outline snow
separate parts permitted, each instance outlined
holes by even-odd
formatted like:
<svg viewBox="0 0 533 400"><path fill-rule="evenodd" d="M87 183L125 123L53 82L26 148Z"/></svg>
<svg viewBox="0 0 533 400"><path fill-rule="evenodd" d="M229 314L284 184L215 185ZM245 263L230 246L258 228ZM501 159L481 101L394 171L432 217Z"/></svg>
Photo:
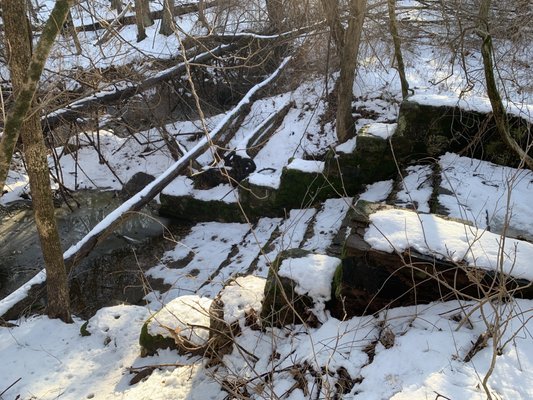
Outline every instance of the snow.
<svg viewBox="0 0 533 400"><path fill-rule="evenodd" d="M470 310L474 303L452 302L391 310L384 317L388 328L395 334L395 345L388 349L379 343L376 347L376 354L373 362L362 369L363 383L355 386L349 398L356 399L419 399L434 398L437 393L452 399L486 399L486 395L481 388L480 381L485 375L494 349L490 340L487 348L483 349L469 362L463 361L476 339L487 327L479 310L475 311L470 319L472 324L469 328L461 327L454 318L460 309ZM502 343L513 334L518 334L521 338L512 345L507 345L495 365L496 369L490 385L492 390L505 398L528 399L532 394L531 377L527 373L527 365L531 365L531 357L526 356L531 349L531 335L526 333L520 325L519 309L531 309L532 301L518 300L502 313L503 320L510 317L507 333L503 334ZM524 379L527 383L522 385L516 383ZM519 368L513 367L518 362L522 364ZM484 311L490 314L489 306Z"/></svg>
<svg viewBox="0 0 533 400"><path fill-rule="evenodd" d="M533 257L533 244L527 242L509 238L503 238L499 235L457 222L446 220L434 215L420 214L405 210L390 209L379 211L370 215L371 224L365 233L364 238L374 249L389 252L402 252L411 248L423 254L433 255L439 259L447 259L458 263L465 261L470 266L495 271L502 271L515 277L529 280L533 280L533 271L530 261Z"/></svg>
<svg viewBox="0 0 533 400"><path fill-rule="evenodd" d="M21 321L20 327L0 329L0 348L4 365L1 381L2 390L19 378L23 378L2 397L6 399L15 399L19 395L23 398L53 399L60 397L73 399L94 398L99 399L108 398L116 390L120 394L125 369L135 361L139 355L138 335L142 325L149 314L147 308L135 306L117 306L100 310L89 322L87 328L91 335L83 337L79 334L83 321L75 320L73 324L65 324L57 320L51 320L46 317L35 317Z"/></svg>
<svg viewBox="0 0 533 400"><path fill-rule="evenodd" d="M212 301L211 299L194 295L186 295L175 299L164 305L163 308L151 317L148 323L148 333L153 336L159 335L172 338L176 335L181 336L194 345L201 346L205 344L209 338L209 326L210 324L209 311Z"/></svg>
<svg viewBox="0 0 533 400"><path fill-rule="evenodd" d="M213 292L218 285L210 284L218 281L219 285L223 285L225 282L216 278L220 266L227 258L233 246L241 242L250 229L248 225L235 223L227 224L214 222L196 224L189 235L175 245L174 249L165 252L162 258L163 262L149 269L147 274L153 278L162 279L164 283L172 285L171 289L159 298L152 301L166 303L173 299L183 295L196 293L205 296L215 296ZM180 261L187 259L188 257L192 257L186 265L180 268Z"/></svg>
<svg viewBox="0 0 533 400"><path fill-rule="evenodd" d="M385 181L381 181L368 185L367 186L365 191L359 197L360 201L361 200L372 202L380 202L385 201L391 192L393 187L393 180L387 180Z"/></svg>
<svg viewBox="0 0 533 400"><path fill-rule="evenodd" d="M293 159L287 166L287 169L298 170L307 173L321 173L324 171L324 167L325 163L321 161L297 159Z"/></svg>
<svg viewBox="0 0 533 400"><path fill-rule="evenodd" d="M281 175L277 175L259 172L255 172L250 174L248 178L248 182L252 185L263 187L266 187L274 189L279 189L281 179Z"/></svg>
<svg viewBox="0 0 533 400"><path fill-rule="evenodd" d="M404 176L401 182L401 189L396 195L395 205L401 205L409 206L416 209L420 212L429 213L430 209L429 202L433 191L432 184L432 175L433 171L430 165L415 165L406 168L406 176Z"/></svg>
<svg viewBox="0 0 533 400"><path fill-rule="evenodd" d="M294 209L290 211L289 215L277 229L278 236L269 244L268 249L271 251L261 251L254 273L260 276L267 277L269 266L281 251L294 248L299 248L304 239L308 223L315 217L316 209Z"/></svg>
<svg viewBox="0 0 533 400"><path fill-rule="evenodd" d="M338 231L345 216L351 206L353 199L349 198L341 198L339 199L329 199L324 202L322 208L318 213L315 218L313 226L313 235L305 241L302 247L303 249L312 251L318 253L325 253L332 242L335 235Z"/></svg>
<svg viewBox="0 0 533 400"><path fill-rule="evenodd" d="M221 184L209 189L194 189L192 180L183 176L179 176L166 187L162 192L163 194L176 197L187 196L191 196L198 200L209 201L222 201L226 203L236 203L238 200L238 194L230 184Z"/></svg>
<svg viewBox="0 0 533 400"><path fill-rule="evenodd" d="M291 158L303 158L305 154L313 156L321 154L324 149L336 142L335 134L333 129L329 129L323 134L319 134L321 129L318 117L326 111L327 103L323 100L326 90L323 79L317 78L305 82L292 92L282 94L268 99L255 102L249 114L251 116L248 120L246 126L253 128L259 124L281 105L285 104L289 99L295 102L295 106L290 109L282 124L267 143L262 147L254 159L258 171L266 169L273 170L275 175L281 176L281 172ZM235 146L242 142L236 140Z"/></svg>
<svg viewBox="0 0 533 400"><path fill-rule="evenodd" d="M248 311L253 310L259 315L262 307L261 303L264 297L264 288L266 279L250 275L237 278L222 290L220 294L220 299L223 303L224 320L229 324L244 319Z"/></svg>
<svg viewBox="0 0 533 400"><path fill-rule="evenodd" d="M379 123L373 123L369 125L365 131L365 135L366 134L382 138L383 139L389 139L394 133L397 127L396 123L391 124Z"/></svg>
<svg viewBox="0 0 533 400"><path fill-rule="evenodd" d="M438 198L439 203L449 211L450 216L470 221L480 228L488 228L495 232L501 232L504 226L509 225L508 235L521 235L530 236L533 231L533 213L529 199L533 199L533 175L531 171L500 166L487 162L459 156L448 152L440 158L439 162L442 172L441 187L450 192L441 193Z"/></svg>
<svg viewBox="0 0 533 400"><path fill-rule="evenodd" d="M425 105L455 107L459 107L464 110L475 111L483 113L487 113L492 112L492 108L489 99L486 97L471 96L467 98L452 97L447 95L431 94L419 94L409 97L409 100L413 102ZM506 112L523 118L530 122L533 122L533 104L523 104L518 105L508 102L504 102L504 105Z"/></svg>
<svg viewBox="0 0 533 400"><path fill-rule="evenodd" d="M337 145L335 149L337 153L339 153L352 154L354 151L356 147L356 142L357 138L355 137L354 137L341 144Z"/></svg>
<svg viewBox="0 0 533 400"><path fill-rule="evenodd" d="M36 274L36 275L23 285L15 291L6 297L0 300L0 314L3 315L8 311L15 305L22 300L27 296L30 290L33 285L40 285L46 281L46 270L42 270Z"/></svg>
<svg viewBox="0 0 533 400"><path fill-rule="evenodd" d="M298 258L289 258L282 261L278 273L280 277L286 277L296 282L295 293L309 296L317 301L325 302L331 299L331 285L335 271L342 261L337 258L319 254L311 254L304 257Z"/></svg>

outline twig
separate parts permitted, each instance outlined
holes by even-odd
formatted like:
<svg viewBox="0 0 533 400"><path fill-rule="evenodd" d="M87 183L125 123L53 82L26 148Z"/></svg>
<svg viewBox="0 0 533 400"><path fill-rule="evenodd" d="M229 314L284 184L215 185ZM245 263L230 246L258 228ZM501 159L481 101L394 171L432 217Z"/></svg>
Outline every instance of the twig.
<svg viewBox="0 0 533 400"><path fill-rule="evenodd" d="M0 393L0 397L4 394L11 388L16 384L23 378L21 377L20 377L11 384L4 390Z"/></svg>

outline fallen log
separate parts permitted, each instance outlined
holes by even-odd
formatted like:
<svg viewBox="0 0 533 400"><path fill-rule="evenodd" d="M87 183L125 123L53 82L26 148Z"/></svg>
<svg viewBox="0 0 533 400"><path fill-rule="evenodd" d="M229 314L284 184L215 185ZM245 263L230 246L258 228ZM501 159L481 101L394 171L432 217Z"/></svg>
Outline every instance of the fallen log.
<svg viewBox="0 0 533 400"><path fill-rule="evenodd" d="M77 99L46 115L42 119L43 133L47 133L55 129L62 124L74 121L79 118L85 118L90 110L99 106L112 104L123 100L145 91L159 83L182 75L185 71L185 63L181 62L177 65L162 71L138 83L127 81L116 82L90 95ZM203 64L224 54L243 48L244 44L256 41L274 42L292 39L307 33L324 25L320 23L307 27L301 28L275 35L264 35L252 33L242 33L222 36L210 35L202 38L190 37L183 40L186 48L194 45L206 51L188 58L190 64ZM205 48L205 41L223 43L212 49Z"/></svg>
<svg viewBox="0 0 533 400"><path fill-rule="evenodd" d="M139 83L129 82L122 82L111 85L95 93L77 100L63 107L48 114L42 118L43 132L46 133L53 130L63 123L74 121L78 118L85 116L88 110L94 107L119 101L145 91L157 84L174 77L179 76L185 72L185 61L175 66L162 71L151 77ZM237 49L239 45L235 44L222 45L197 55L190 59L188 63L204 63L223 54Z"/></svg>
<svg viewBox="0 0 533 400"><path fill-rule="evenodd" d="M123 18L128 11L133 7L130 1L119 15L112 21L108 24L106 23L106 32L100 37L96 43L97 46L99 46L106 42L112 35L116 33L115 27L116 27L122 24ZM75 27L76 31L79 30Z"/></svg>
<svg viewBox="0 0 533 400"><path fill-rule="evenodd" d="M212 143L216 143L218 139L241 111L250 104L260 91L266 87L276 79L292 58L288 56L270 76L250 89L237 105L217 125L214 129L195 146L150 184L111 213L93 228L84 238L63 253L66 267L70 271L97 246L101 243L118 227L124 222L139 211L146 205L184 170L188 166L190 161L195 159L206 151ZM0 319L8 320L17 318L23 310L30 306L43 295L46 281L46 271L42 270L32 279L0 302Z"/></svg>
<svg viewBox="0 0 533 400"><path fill-rule="evenodd" d="M99 21L94 23L76 26L76 31L81 32L88 32L106 29L118 20L118 23L122 25L132 25L136 24L136 19L135 15L119 15L117 18L113 19ZM186 3L174 7L174 16L179 16L195 12L198 12L198 3ZM163 10L158 10L150 13L151 19L153 20L162 19ZM215 6L217 2L213 1L205 5L206 8L210 8Z"/></svg>

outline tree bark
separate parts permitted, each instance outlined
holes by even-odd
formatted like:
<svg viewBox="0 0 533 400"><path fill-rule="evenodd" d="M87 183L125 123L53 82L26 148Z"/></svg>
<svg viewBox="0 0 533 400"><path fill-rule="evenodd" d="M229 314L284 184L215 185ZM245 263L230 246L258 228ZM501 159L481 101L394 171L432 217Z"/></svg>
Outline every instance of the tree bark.
<svg viewBox="0 0 533 400"><path fill-rule="evenodd" d="M284 7L283 0L266 0L266 5L269 21L271 28L271 32L278 33L282 31L283 23L283 18L286 13Z"/></svg>
<svg viewBox="0 0 533 400"><path fill-rule="evenodd" d="M164 0L163 6L162 15L161 25L159 33L166 36L169 36L173 34L175 30L174 11L174 0Z"/></svg>
<svg viewBox="0 0 533 400"><path fill-rule="evenodd" d="M116 10L119 15L122 11L123 7L122 0L111 0L111 9Z"/></svg>
<svg viewBox="0 0 533 400"><path fill-rule="evenodd" d="M79 55L82 53L82 49L77 32L77 31L74 25L70 11L69 10L65 24L65 30L66 34L70 35L72 39L76 49L76 54Z"/></svg>
<svg viewBox="0 0 533 400"><path fill-rule="evenodd" d="M138 33L137 34L137 42L144 40L147 36L145 30L146 27L153 25L153 21L151 17L148 0L135 0L135 5L136 21Z"/></svg>
<svg viewBox="0 0 533 400"><path fill-rule="evenodd" d="M14 104L7 117L1 142L0 143L0 188L4 187L15 146L18 140L21 126L31 106L33 98L36 92L38 83L46 61L56 38L61 29L68 14L71 2L70 0L57 0L53 9L44 27L37 45L30 62L22 84L17 96ZM24 40L20 34L13 40Z"/></svg>
<svg viewBox="0 0 533 400"><path fill-rule="evenodd" d="M210 31L211 30L205 15L206 7L205 0L198 0L198 19L201 25Z"/></svg>
<svg viewBox="0 0 533 400"><path fill-rule="evenodd" d="M398 31L396 16L396 0L388 0L389 26L390 32L393 40L394 50L394 56L396 60L397 66L397 70L399 74L401 84L402 96L404 100L408 95L409 90L409 86L408 82L406 78L405 69L401 47L401 40L399 36Z"/></svg>
<svg viewBox="0 0 533 400"><path fill-rule="evenodd" d="M479 20L477 32L482 40L481 52L483 60L484 71L488 96L491 104L493 115L498 132L505 144L519 156L524 162L529 169L533 170L533 159L520 146L511 135L506 111L499 92L494 74L493 53L492 37L490 33L489 18L489 12L491 4L491 0L482 0L480 4L479 15Z"/></svg>
<svg viewBox="0 0 533 400"><path fill-rule="evenodd" d="M355 122L352 113L353 87L356 74L356 66L362 34L364 19L366 11L366 0L351 0L350 7L350 14L344 40L344 46L341 58L341 64L340 81L338 95L337 122L337 129L339 140L344 141L355 133Z"/></svg>
<svg viewBox="0 0 533 400"><path fill-rule="evenodd" d="M71 322L67 276L54 212L47 158L47 151L42 133L39 112L34 112L22 122L21 131L31 190L33 211L41 246L48 278L47 285L48 302L47 313L50 318L59 318L66 322ZM6 49L9 49L9 65L14 95L18 96L23 88L26 76L26 66L30 64L32 50L31 29L26 12L26 2L18 0L3 0L3 16L5 28Z"/></svg>
<svg viewBox="0 0 533 400"><path fill-rule="evenodd" d="M322 5L325 13L326 19L330 29L330 33L338 53L344 46L344 29L341 22L340 17L340 13L338 4L338 0L322 0Z"/></svg>

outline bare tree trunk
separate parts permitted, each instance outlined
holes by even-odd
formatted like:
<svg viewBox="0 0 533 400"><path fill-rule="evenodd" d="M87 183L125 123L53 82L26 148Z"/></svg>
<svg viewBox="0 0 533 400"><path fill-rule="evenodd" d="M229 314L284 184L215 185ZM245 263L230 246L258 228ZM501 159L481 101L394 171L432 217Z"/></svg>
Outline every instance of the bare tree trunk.
<svg viewBox="0 0 533 400"><path fill-rule="evenodd" d="M111 9L116 10L119 15L122 12L123 8L122 0L111 0Z"/></svg>
<svg viewBox="0 0 533 400"><path fill-rule="evenodd" d="M481 0L479 12L479 20L477 32L482 40L481 54L483 59L484 71L487 89L487 94L490 101L494 118L498 132L505 144L519 156L524 161L528 168L533 170L533 159L520 146L511 135L507 114L500 95L496 82L494 74L493 53L492 37L490 33L489 18L489 12L491 4L491 0Z"/></svg>
<svg viewBox="0 0 533 400"><path fill-rule="evenodd" d="M338 54L344 46L344 29L341 22L340 17L340 12L338 4L338 0L322 0L322 4L326 17L327 22L329 26L331 35L337 49Z"/></svg>
<svg viewBox="0 0 533 400"><path fill-rule="evenodd" d="M175 29L174 12L174 0L164 0L162 16L161 25L159 33L164 35L169 36L174 33Z"/></svg>
<svg viewBox="0 0 533 400"><path fill-rule="evenodd" d="M151 17L150 12L148 0L135 0L135 7L137 30L138 30L137 37L137 43L143 40L147 37L146 35L145 28L149 26L153 25L153 21Z"/></svg>
<svg viewBox="0 0 533 400"><path fill-rule="evenodd" d="M355 71L362 34L363 25L366 11L366 0L350 0L349 7L350 14L348 20L348 26L344 28L341 22L337 0L322 0L323 6L330 29L331 34L336 46L338 55L340 59L340 75L337 85L337 101L336 124L337 133L339 141L343 142L355 133L355 123L352 114L353 84L355 79Z"/></svg>
<svg viewBox="0 0 533 400"><path fill-rule="evenodd" d="M396 0L388 0L389 26L391 35L393 40L394 48L394 56L396 60L397 66L397 70L399 74L401 84L402 96L405 99L408 95L409 89L409 85L406 78L405 69L401 47L401 41L398 32L396 14Z"/></svg>
<svg viewBox="0 0 533 400"><path fill-rule="evenodd" d="M71 2L70 0L56 0L55 5L43 29L35 51L34 51L18 95L13 106L10 111L5 122L3 135L0 144L0 188L4 187L11 161L14 149L19 137L20 130L23 122L31 106L33 98L36 92L38 83L53 44L68 14ZM11 2L3 2L3 7L8 9ZM23 40L20 34L13 40Z"/></svg>
<svg viewBox="0 0 533 400"><path fill-rule="evenodd" d="M206 7L205 4L205 0L198 0L198 19L202 26L203 26L207 29L210 30L210 28L207 20L205 14Z"/></svg>
<svg viewBox="0 0 533 400"><path fill-rule="evenodd" d="M40 122L40 113L34 111L22 124L21 131L31 190L33 210L48 278L47 284L48 304L47 314L52 318L59 318L66 322L71 322L67 277L54 211L53 199L51 191L46 148ZM3 0L3 16L5 27L6 48L9 49L9 66L14 93L17 97L23 88L26 76L26 67L30 64L32 50L31 29L26 12L26 2L18 0Z"/></svg>
<svg viewBox="0 0 533 400"><path fill-rule="evenodd" d="M266 0L266 6L271 29L273 32L278 33L282 31L283 19L284 15L286 15L286 11L284 8L283 0Z"/></svg>
<svg viewBox="0 0 533 400"><path fill-rule="evenodd" d="M352 112L353 86L356 73L356 66L362 34L363 24L366 11L366 0L351 0L350 7L350 14L347 28L345 32L344 45L341 57L341 68L339 81L337 118L337 131L339 140L344 141L355 133L355 124Z"/></svg>
<svg viewBox="0 0 533 400"><path fill-rule="evenodd" d="M72 16L70 10L68 14L69 15L67 15L65 31L70 35L74 43L76 50L76 54L79 55L82 53L82 49L81 44L79 40L77 32L73 22Z"/></svg>

